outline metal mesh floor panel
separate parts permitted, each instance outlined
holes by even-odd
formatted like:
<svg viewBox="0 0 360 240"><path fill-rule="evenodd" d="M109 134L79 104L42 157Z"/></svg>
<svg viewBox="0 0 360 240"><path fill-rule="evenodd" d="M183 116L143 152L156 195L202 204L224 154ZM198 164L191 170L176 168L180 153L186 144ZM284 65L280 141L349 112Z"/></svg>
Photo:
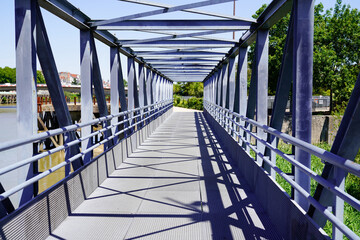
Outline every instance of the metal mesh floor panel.
<svg viewBox="0 0 360 240"><path fill-rule="evenodd" d="M281 239L267 216L232 165L221 150L216 138L206 126L200 121L202 113L194 112L175 112L135 151L81 204L73 212L52 234L49 238L84 239L210 239Z"/></svg>

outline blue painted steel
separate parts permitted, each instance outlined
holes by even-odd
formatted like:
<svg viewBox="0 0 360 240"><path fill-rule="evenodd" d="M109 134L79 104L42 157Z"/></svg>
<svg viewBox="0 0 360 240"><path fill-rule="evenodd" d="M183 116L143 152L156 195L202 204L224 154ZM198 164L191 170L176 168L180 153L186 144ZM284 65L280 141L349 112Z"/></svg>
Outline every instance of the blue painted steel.
<svg viewBox="0 0 360 240"><path fill-rule="evenodd" d="M251 23L238 20L204 20L199 20L132 20L108 24L96 27L97 30L131 30L135 29L140 30L177 30L246 30L250 29Z"/></svg>
<svg viewBox="0 0 360 240"><path fill-rule="evenodd" d="M359 139L360 112L360 73L354 87L353 91L336 136L332 147L331 152L348 159L353 160L357 154L360 147L358 139ZM334 209L335 207L336 216L341 219L342 218L341 211L343 208L341 201L339 204L339 198L335 201L333 193L328 191L328 190L320 185L318 185L314 195L314 198L320 202L323 206L331 206L335 203ZM347 175L342 171L337 168L337 172L332 164L325 164L323 171L321 176L325 179L332 181L343 190L344 178ZM320 226L324 226L327 220L315 210L313 206L310 205L309 214Z"/></svg>
<svg viewBox="0 0 360 240"><path fill-rule="evenodd" d="M120 81L124 81L123 80L120 76L119 71L121 71L120 68L120 62L119 49L116 47L111 47L110 50L110 87L111 85L110 92L110 96L111 96L110 100L111 108L110 110L112 115L118 114L120 106L119 101L119 92L118 90ZM114 118L110 121L112 125L117 124L115 123L119 121L119 119ZM112 130L113 135L114 134L120 130L116 128ZM115 139L114 137L114 142L117 143L119 139L116 137Z"/></svg>
<svg viewBox="0 0 360 240"><path fill-rule="evenodd" d="M106 100L100 68L97 53L95 42L94 38L92 33L91 32L90 43L92 54L92 81L94 88L95 95L97 102L100 117L101 117L109 115ZM106 149L110 147L113 146L113 141L108 141L104 146L105 150ZM111 131L106 131L105 133L104 131L105 138L107 138L111 136ZM103 127L110 125L110 122L105 122L102 124L106 124Z"/></svg>
<svg viewBox="0 0 360 240"><path fill-rule="evenodd" d="M185 10L186 9L202 7L212 5L229 2L232 1L238 1L236 0L207 0L205 1L192 3L166 8L166 10L162 10L162 9L150 11L134 14L112 19L99 21L92 24L92 28L93 27L110 24L128 20L145 17L157 15L167 13Z"/></svg>
<svg viewBox="0 0 360 240"><path fill-rule="evenodd" d="M215 34L217 34L232 31L230 30L213 30L209 31L205 31L190 33L183 34L177 33L162 32L156 31L146 31L144 32L159 33L166 35L170 35L171 36L167 36L154 38L147 39L135 40L131 43L143 43L155 41L160 40L167 40L184 38L191 37L195 38L199 36ZM137 54L141 54L141 52L137 51Z"/></svg>
<svg viewBox="0 0 360 240"><path fill-rule="evenodd" d="M209 16L215 17L219 17L221 18L238 20L250 22L254 22L254 20L250 19L241 18L236 16L231 15L227 15L216 13L207 12L194 9L184 9L180 11L182 11L192 13ZM157 7L165 8L166 9L174 7L171 5L156 3L145 0L120 0L123 1L139 4L146 5L150 6Z"/></svg>
<svg viewBox="0 0 360 240"><path fill-rule="evenodd" d="M49 40L47 35L45 25L41 13L39 6L37 6L36 38L37 44L37 52L40 64L41 65L46 82L52 101L57 117L58 122L60 127L71 125L72 121L65 98L58 73L54 57L53 56ZM80 151L78 146L74 146L65 151L65 158L66 160L75 155ZM74 132L70 132L65 134L65 138L64 142L67 143L77 138ZM83 165L81 157L72 163L74 170L76 170ZM70 170L68 167L66 170L66 174L68 174Z"/></svg>
<svg viewBox="0 0 360 240"><path fill-rule="evenodd" d="M16 68L17 84L16 88L17 94L17 133L19 138L26 138L36 133L37 131L36 96L36 51L35 42L33 37L33 33L35 29L36 19L36 0L27 1L15 0L15 26L16 48ZM30 200L34 196L33 188L31 187L25 189L21 195L12 200L15 206L20 205ZM31 157L33 154L33 147L31 143L27 145L23 146L21 151L17 151L17 156L15 157L18 161L24 158ZM31 165L19 170L19 180L26 180L33 175L33 166Z"/></svg>
<svg viewBox="0 0 360 240"><path fill-rule="evenodd" d="M93 105L92 74L91 46L90 42L91 36L90 31L84 30L80 30L80 58L81 92L81 118L83 122L90 122L93 118ZM81 142L81 146L83 150L90 148L93 144L93 139L91 138ZM84 136L91 134L92 130L92 126L88 126L81 129L81 135ZM93 154L91 151L83 156L83 161L86 163L92 159Z"/></svg>
<svg viewBox="0 0 360 240"><path fill-rule="evenodd" d="M278 78L276 93L269 126L274 128L280 131L281 130L284 117L291 87L292 80L293 76L293 38L293 28L294 14L292 14L290 20L286 41L283 53L282 62L280 70L279 79ZM267 149L265 153L266 156L270 156L271 161L276 165L276 154L275 154ZM278 143L278 140L272 136L268 136L268 141L276 147ZM275 179L275 173L272 169L266 168L267 171L269 171L271 176Z"/></svg>
<svg viewBox="0 0 360 240"><path fill-rule="evenodd" d="M224 107L226 106L226 101L228 90L228 72L228 63L226 63L223 65L222 78L222 91L221 95L222 97L221 106Z"/></svg>
<svg viewBox="0 0 360 240"><path fill-rule="evenodd" d="M333 163L341 169L345 169L350 172L354 173L356 176L360 176L360 165L358 164L351 163L352 161L339 156L312 145L306 142L290 136L272 128L240 115L220 106L209 103L205 101L205 110L209 112L219 123L224 122L223 118L217 116L220 114L232 121L239 127L273 151L281 157L293 164L308 176L312 178L320 184L324 186L340 198L347 201L350 205L359 210L360 210L360 201L350 195L340 188L336 187L332 180L329 181L319 176L308 167L304 165L289 155L285 154L262 138L243 127L239 123L232 120L233 115L256 127L261 129L274 136L280 138L284 141L299 147L310 154L312 154L326 161ZM326 208L322 205L305 190L295 181L289 176L283 172L272 162L251 144L251 142L243 138L244 143L255 152L257 156L263 158L263 160L303 196L310 203L323 215L329 220L343 233L348 237L352 239L359 239L359 237L346 226L342 221L342 220L336 217ZM241 134L237 135L242 138ZM226 116L227 113L231 116Z"/></svg>
<svg viewBox="0 0 360 240"><path fill-rule="evenodd" d="M295 117L293 121L295 137L306 142L311 142L311 131L312 109L312 86L313 64L313 45L314 5L314 0L294 0L294 61L293 80L294 111ZM296 168L295 169L295 181L307 191L310 192L310 178ZM309 168L311 162L310 155L297 147L295 150L295 158L300 162ZM295 201L304 209L308 210L308 201L301 195L295 191L294 196Z"/></svg>
<svg viewBox="0 0 360 240"><path fill-rule="evenodd" d="M256 46L257 50L255 55L256 59L256 80L257 84L256 97L256 121L267 126L268 122L268 106L267 108L268 102L268 60L269 38L269 30L259 30L257 34ZM266 139L267 134L261 130L257 128L257 134L261 139ZM257 142L257 150L264 154L265 146L259 142ZM262 161L263 160L259 159L259 164L262 165Z"/></svg>

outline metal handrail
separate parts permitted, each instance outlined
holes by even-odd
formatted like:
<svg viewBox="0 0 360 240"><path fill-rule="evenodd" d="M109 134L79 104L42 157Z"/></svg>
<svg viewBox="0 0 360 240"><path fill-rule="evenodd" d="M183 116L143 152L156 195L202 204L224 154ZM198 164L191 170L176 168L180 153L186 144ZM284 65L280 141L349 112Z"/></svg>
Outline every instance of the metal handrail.
<svg viewBox="0 0 360 240"><path fill-rule="evenodd" d="M350 172L358 176L359 174L360 165L350 160L346 159L327 151L295 138L265 125L260 124L253 120L231 111L227 109L205 100L204 103L204 107L214 119L220 123L221 122L233 132L252 150L277 173L302 195L306 198L308 202L312 205L342 232L351 239L359 239L359 237L352 231L340 220L316 200L294 180L280 169L261 152L240 134L232 125L225 120L229 120L246 133L255 138L269 149L285 159L330 191L345 201L359 211L360 211L360 201L355 198L330 182L317 174L290 156L286 154L243 126L232 118L234 116L246 122L263 130L272 135L296 146L311 154L315 155L326 161L331 163L335 162L336 166L346 170L350 169ZM227 112L231 117L226 115ZM345 166L341 165L342 161ZM326 159L322 157L326 155ZM351 165L347 164L351 161Z"/></svg>
<svg viewBox="0 0 360 240"><path fill-rule="evenodd" d="M117 114L99 118L87 123L70 125L66 127L48 131L49 133L48 137L66 132L75 130L82 127L110 120L115 117L123 116L143 109L157 106L146 113L152 112L151 114L137 122L132 123L126 128L119 131L79 153L49 169L0 194L0 201L4 200L17 192L34 183L47 176L53 172L69 164L85 154L106 143L123 133L148 120L160 113L167 111L172 105L172 100L164 100L164 101L127 111ZM146 114L142 113L114 124L112 124L103 129L99 130L84 137L74 140L59 147L50 150L43 154L40 154L11 165L0 169L0 175L1 175L42 158L64 149L68 148L102 132L107 131L125 122ZM35 142L44 139L41 133L22 141L26 145L31 138ZM6 146L5 150L8 149L19 146L19 141L13 141L12 144L2 144L2 146ZM0 152L5 149L0 148Z"/></svg>
<svg viewBox="0 0 360 240"><path fill-rule="evenodd" d="M53 136L62 134L68 132L77 130L77 129L91 125L97 124L105 121L110 120L116 117L120 117L128 114L151 107L168 102L167 100L164 100L153 104L142 107L137 108L130 110L124 111L117 114L113 114L95 119L91 121L84 123L80 123L71 125L64 127L59 128L52 130L47 131L33 135L27 138L14 140L0 144L0 152L26 144L42 140Z"/></svg>

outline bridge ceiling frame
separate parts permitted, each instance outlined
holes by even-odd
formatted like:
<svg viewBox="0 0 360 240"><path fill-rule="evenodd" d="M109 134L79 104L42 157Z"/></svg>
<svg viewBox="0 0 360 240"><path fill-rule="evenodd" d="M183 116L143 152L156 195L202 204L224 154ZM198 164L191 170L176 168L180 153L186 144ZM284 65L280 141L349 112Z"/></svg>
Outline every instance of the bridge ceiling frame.
<svg viewBox="0 0 360 240"><path fill-rule="evenodd" d="M336 239L341 239L343 233L352 238L354 233L343 226L344 198L360 208L360 204L344 192L344 180L348 171L358 176L360 167L351 164L360 146L360 93L360 74L330 153L322 154L319 149L309 144L311 140L312 53L313 43L313 10L314 0L273 0L261 15L255 20L197 10L195 8L229 2L234 0L208 0L176 6L155 3L143 0L119 0L126 2L156 7L160 9L109 19L92 19L66 0L15 0L17 76L20 81L17 85L18 97L17 112L18 130L22 139L10 146L2 145L2 150L24 145L24 151L18 152L17 159L33 163L34 152L30 143L37 129L36 110L36 56L39 59L61 129L60 134L65 134L65 145L70 144L67 148L65 161L66 175L70 172L69 162L75 171L93 159L92 151L97 144L89 137L80 141L74 130L81 128L81 136L91 136L93 120L93 92L96 97L102 124L105 150L118 143L120 133L129 136L147 123L172 107L173 82L203 82L205 113L209 113L230 135L234 137L248 154L256 149L256 164L265 169L273 179L278 172L276 165L276 153L270 150L277 149L279 138L287 139L294 147L292 155L282 155L295 166L290 174L281 176L292 183L292 197L321 228L329 218L334 224L333 233ZM72 123L41 12L40 6L80 30L80 64L82 80L81 91L82 100L81 111L82 124L66 129ZM268 126L268 63L269 29L290 11L291 15L272 114ZM22 190L18 205L27 202L37 195L37 189L31 184L42 178L34 165L30 164L21 174L25 183L6 192L0 183L0 192L7 200L2 202L7 214L15 209L8 197ZM111 95L110 107L112 116L109 116L96 48L95 39L107 45L110 51ZM311 154L322 157L328 161L320 179L325 187L319 184L313 197L309 195L310 191L311 163ZM178 11L208 16L216 19L166 20L138 19ZM291 87L293 100L292 111L292 127L293 137L280 135ZM125 31L129 30L162 35L143 39L118 39L112 31ZM248 46L255 42L255 49L249 89L247 88ZM128 91L126 96L120 54L127 56L127 67ZM240 40L226 39L212 35L243 30ZM255 135L257 140L254 148L251 143ZM334 214L328 212L327 207L333 207ZM48 137L42 135L35 141ZM124 125L120 130L119 121Z"/></svg>

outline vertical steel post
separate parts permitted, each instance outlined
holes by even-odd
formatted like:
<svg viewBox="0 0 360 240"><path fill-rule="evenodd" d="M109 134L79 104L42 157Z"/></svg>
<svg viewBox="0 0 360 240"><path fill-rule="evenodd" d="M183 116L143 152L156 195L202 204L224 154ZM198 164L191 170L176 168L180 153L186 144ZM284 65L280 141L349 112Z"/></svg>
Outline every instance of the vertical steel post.
<svg viewBox="0 0 360 240"><path fill-rule="evenodd" d="M256 80L257 84L256 103L256 121L262 124L267 125L268 119L268 60L269 38L269 30L259 30L257 33L257 37L256 44L257 50L255 54L256 60ZM267 140L267 133L257 127L257 135L262 139ZM257 150L264 154L265 146L258 141L257 142ZM262 165L262 158L257 158L260 165Z"/></svg>
<svg viewBox="0 0 360 240"><path fill-rule="evenodd" d="M295 118L293 118L295 137L309 143L311 142L311 130L312 108L312 89L313 67L313 36L314 14L314 0L294 0L294 59L293 82L294 110ZM295 167L295 181L304 189L308 192L310 192L310 177ZM295 159L307 167L311 167L311 155L297 147L295 149ZM295 201L304 209L307 210L308 206L307 200L299 192L295 191L294 196Z"/></svg>
<svg viewBox="0 0 360 240"><path fill-rule="evenodd" d="M153 89L152 85L155 75L150 69L148 69L147 74L147 82L146 80L147 88L147 94L148 104L153 104L154 100L153 102Z"/></svg>
<svg viewBox="0 0 360 240"><path fill-rule="evenodd" d="M146 84L146 70L144 64L142 63L143 64L139 64L139 106L142 107L146 106L147 104ZM144 115L144 110L142 110L140 111L141 115L141 120L143 119ZM141 127L145 124L141 123L140 126Z"/></svg>
<svg viewBox="0 0 360 240"><path fill-rule="evenodd" d="M36 20L36 1L34 0L27 1L15 0L15 23L16 45L16 76L17 106L17 130L18 138L27 138L37 133L37 104L36 75L36 51L34 35ZM15 207L23 204L32 199L34 194L33 187L29 186L13 199ZM17 169L18 181L19 184L25 181L33 175L33 167L32 164L28 166ZM33 156L33 144L28 144L21 147L21 151L17 151L17 160L19 161Z"/></svg>
<svg viewBox="0 0 360 240"><path fill-rule="evenodd" d="M91 39L91 35L90 31L80 30L80 62L81 68L80 66L81 82L81 116L82 122L90 122L93 118L93 110L92 99L93 101L92 92L92 55L90 39ZM81 142L81 146L83 151L93 145L92 137ZM92 126L81 127L81 136L86 136L92 133ZM89 162L92 157L92 151L83 156L84 163Z"/></svg>
<svg viewBox="0 0 360 240"><path fill-rule="evenodd" d="M110 87L111 85L110 91L111 99L110 97L111 110L111 114L114 115L119 113L119 90L118 92L120 80L121 81L123 81L122 77L121 79L119 74L120 68L120 64L119 59L120 59L118 47L111 47L110 50ZM111 121L112 124L116 124L118 122L118 118L113 118ZM113 134L114 134L118 131L118 127L117 127L112 130ZM118 141L118 137L113 138L115 145Z"/></svg>

